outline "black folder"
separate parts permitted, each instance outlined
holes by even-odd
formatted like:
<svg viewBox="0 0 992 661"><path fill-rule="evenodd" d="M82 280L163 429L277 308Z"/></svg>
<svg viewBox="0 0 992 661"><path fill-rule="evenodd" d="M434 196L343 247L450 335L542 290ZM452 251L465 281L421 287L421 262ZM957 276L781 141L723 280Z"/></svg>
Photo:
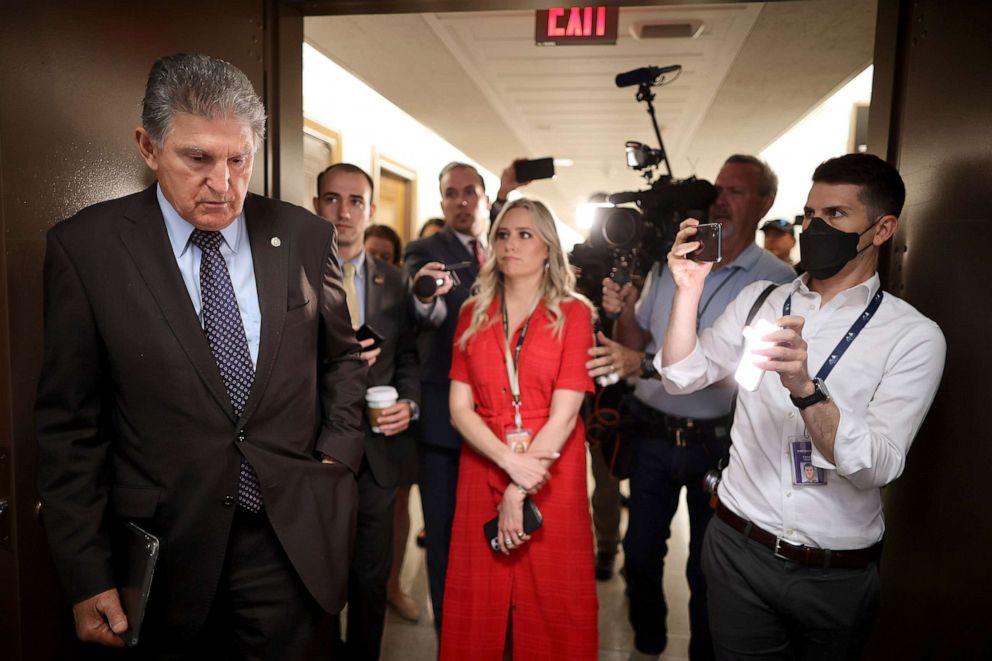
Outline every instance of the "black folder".
<svg viewBox="0 0 992 661"><path fill-rule="evenodd" d="M131 522L121 522L115 529L113 554L116 583L123 609L128 620L129 628L120 636L129 647L137 645L142 624L144 618L160 547L159 539Z"/></svg>

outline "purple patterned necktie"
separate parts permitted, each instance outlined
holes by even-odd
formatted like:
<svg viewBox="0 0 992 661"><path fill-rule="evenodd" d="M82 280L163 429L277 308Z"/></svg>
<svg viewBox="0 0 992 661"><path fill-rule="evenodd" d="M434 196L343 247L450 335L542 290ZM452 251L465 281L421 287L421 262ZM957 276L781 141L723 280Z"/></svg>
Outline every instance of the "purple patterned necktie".
<svg viewBox="0 0 992 661"><path fill-rule="evenodd" d="M200 284L203 324L206 336L231 402L235 417L240 417L245 408L254 377L254 369L251 359L247 340L232 282L225 262L220 250L222 239L220 232L194 229L190 241L202 251L200 267ZM251 464L242 455L240 470L238 504L255 514L262 509L262 496L257 476Z"/></svg>

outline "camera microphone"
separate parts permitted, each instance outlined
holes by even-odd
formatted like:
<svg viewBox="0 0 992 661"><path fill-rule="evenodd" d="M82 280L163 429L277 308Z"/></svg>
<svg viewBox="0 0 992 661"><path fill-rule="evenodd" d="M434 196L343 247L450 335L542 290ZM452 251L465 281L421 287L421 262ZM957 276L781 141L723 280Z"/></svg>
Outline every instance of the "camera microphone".
<svg viewBox="0 0 992 661"><path fill-rule="evenodd" d="M667 74L681 71L682 66L677 64L663 67L656 67L652 66L644 67L616 75L615 80L616 86L621 88L636 85L653 84L658 77Z"/></svg>

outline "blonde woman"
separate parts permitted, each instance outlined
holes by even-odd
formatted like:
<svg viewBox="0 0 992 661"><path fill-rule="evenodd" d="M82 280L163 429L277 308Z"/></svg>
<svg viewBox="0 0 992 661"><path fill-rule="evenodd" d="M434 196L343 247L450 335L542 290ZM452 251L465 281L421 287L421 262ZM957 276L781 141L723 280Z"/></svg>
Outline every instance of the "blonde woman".
<svg viewBox="0 0 992 661"><path fill-rule="evenodd" d="M597 606L593 566L593 545L587 495L584 432L579 412L584 395L593 385L583 365L592 342L592 306L574 290L575 280L562 250L551 213L542 203L522 198L506 205L490 232L490 253L478 276L476 295L463 305L456 332L451 371L450 411L454 426L466 441L461 452L457 498L448 565L441 647L441 659L595 659L597 655ZM524 496L529 496L543 515L543 525L529 535L524 533ZM497 550L490 549L482 526L498 515Z"/></svg>

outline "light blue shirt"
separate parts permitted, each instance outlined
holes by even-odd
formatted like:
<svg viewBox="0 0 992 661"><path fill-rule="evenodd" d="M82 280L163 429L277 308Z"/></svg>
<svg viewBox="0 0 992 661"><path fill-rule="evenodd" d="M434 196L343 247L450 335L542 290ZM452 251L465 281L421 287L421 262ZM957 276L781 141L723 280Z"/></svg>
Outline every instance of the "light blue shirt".
<svg viewBox="0 0 992 661"><path fill-rule="evenodd" d="M708 274L700 300L697 333L711 326L724 310L738 295L740 291L753 282L764 280L781 283L793 280L796 274L792 268L753 242L731 263ZM706 419L720 417L729 413L736 386L733 375L689 395L672 395L666 391L659 379L639 379L634 393L638 400L669 415ZM650 280L636 307L636 321L641 328L651 333L652 338L645 348L647 355L653 355L661 349L668 322L676 286L666 265L660 263L651 271Z"/></svg>
<svg viewBox="0 0 992 661"><path fill-rule="evenodd" d="M260 336L261 318L251 251L245 225L245 219L243 211L229 226L220 231L223 239L220 249L230 275L246 336L253 366L257 366ZM157 197L177 264L201 325L203 325L202 304L200 289L200 274L201 250L190 242L190 237L195 227L180 216L161 191L161 187L157 185Z"/></svg>
<svg viewBox="0 0 992 661"><path fill-rule="evenodd" d="M365 267L365 251L361 250L355 257L347 261L355 264L355 276L354 280L356 295L358 300L359 320L359 327L365 323L366 280ZM345 262L338 258L339 267L342 267L342 278L344 277L343 272L343 267Z"/></svg>

